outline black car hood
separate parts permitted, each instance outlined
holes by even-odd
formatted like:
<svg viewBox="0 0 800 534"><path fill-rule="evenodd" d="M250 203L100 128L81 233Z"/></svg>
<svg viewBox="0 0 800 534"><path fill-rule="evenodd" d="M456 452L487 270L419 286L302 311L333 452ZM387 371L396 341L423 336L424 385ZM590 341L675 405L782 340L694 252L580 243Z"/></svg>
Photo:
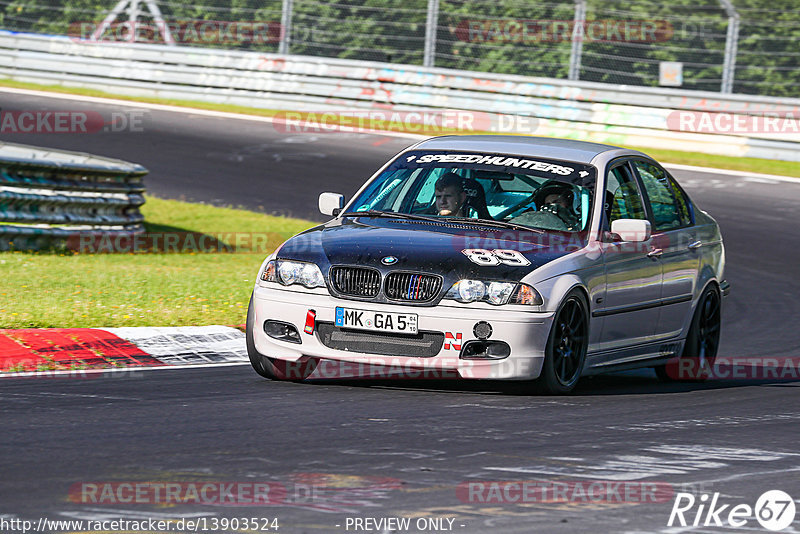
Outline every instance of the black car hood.
<svg viewBox="0 0 800 534"><path fill-rule="evenodd" d="M279 250L277 258L316 262L325 274L332 265L353 265L374 267L385 273L396 270L433 273L444 276L445 282L451 284L462 278L517 281L538 267L584 246L576 238L558 233L541 234L537 232L482 226L452 222L430 222L399 219L358 217L338 219L311 229L287 241ZM531 264L526 266L501 264L493 266L478 265L462 252L469 249L503 249L518 250ZM397 259L388 266L381 261L389 256Z"/></svg>

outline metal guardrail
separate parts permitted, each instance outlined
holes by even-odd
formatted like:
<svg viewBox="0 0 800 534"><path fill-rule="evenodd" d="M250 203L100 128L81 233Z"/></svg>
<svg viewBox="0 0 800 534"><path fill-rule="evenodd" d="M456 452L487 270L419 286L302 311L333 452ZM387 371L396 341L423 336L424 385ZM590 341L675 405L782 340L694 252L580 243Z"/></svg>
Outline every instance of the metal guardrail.
<svg viewBox="0 0 800 534"><path fill-rule="evenodd" d="M714 154L800 161L800 122L794 117L795 133L766 133L754 131L745 135L694 133L674 130L669 117L675 111L731 113L731 121L770 113L799 115L800 100L638 87L493 74L347 60L171 46L121 43L88 43L67 38L0 32L0 76L33 82L99 88L118 93L240 105L259 108L324 111L360 108L385 110L456 109L487 113L493 116L523 116L536 118L536 129L525 133L568 137L608 143L704 152Z"/></svg>
<svg viewBox="0 0 800 534"><path fill-rule="evenodd" d="M0 250L35 250L62 245L68 240L88 234L96 238L106 234L131 236L144 232L143 217L138 208L144 204L142 177L148 172L145 168L137 164L75 152L59 151L8 143L0 143Z"/></svg>
<svg viewBox="0 0 800 534"><path fill-rule="evenodd" d="M190 2L186 0L119 0L111 11L114 2L77 2L73 0L6 2L0 27L12 31L81 37L85 39L171 44L324 57L355 58L381 62L653 87L667 86L715 92L800 97L796 40L800 26L800 12L792 2L709 0L701 2L655 2L651 0L524 0L357 0L349 1L299 0L260 0L256 2Z"/></svg>

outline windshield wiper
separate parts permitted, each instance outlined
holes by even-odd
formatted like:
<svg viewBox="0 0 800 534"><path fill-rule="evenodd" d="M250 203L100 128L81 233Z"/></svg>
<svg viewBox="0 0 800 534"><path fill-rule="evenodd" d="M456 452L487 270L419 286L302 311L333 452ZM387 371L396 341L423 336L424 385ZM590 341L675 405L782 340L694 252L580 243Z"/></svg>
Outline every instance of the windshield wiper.
<svg viewBox="0 0 800 534"><path fill-rule="evenodd" d="M478 219L466 217L431 217L422 215L376 210L366 210L362 211L345 212L342 216L357 217L376 217L399 218L413 220L421 220L443 224L450 222L463 222L503 228L508 228L537 233L544 234L544 230L539 229L504 221L484 219Z"/></svg>
<svg viewBox="0 0 800 534"><path fill-rule="evenodd" d="M510 228L524 231L528 231L541 234L545 234L545 230L526 226L510 222L499 220L480 219L465 217L446 217L445 220L461 222L471 222L471 223L504 228Z"/></svg>
<svg viewBox="0 0 800 534"><path fill-rule="evenodd" d="M397 218L415 220L422 220L440 223L445 221L442 219L421 215L377 210L366 210L364 211L359 211L347 212L341 215L343 216L356 217L380 217Z"/></svg>

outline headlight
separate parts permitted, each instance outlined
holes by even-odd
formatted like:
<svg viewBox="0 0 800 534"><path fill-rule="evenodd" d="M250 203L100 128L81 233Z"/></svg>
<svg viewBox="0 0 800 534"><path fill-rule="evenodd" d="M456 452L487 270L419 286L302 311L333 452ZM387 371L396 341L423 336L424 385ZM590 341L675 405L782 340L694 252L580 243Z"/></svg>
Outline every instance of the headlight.
<svg viewBox="0 0 800 534"><path fill-rule="evenodd" d="M488 287L487 298L490 303L498 305L506 303L511 294L514 289L516 284L512 283L496 282L491 282Z"/></svg>
<svg viewBox="0 0 800 534"><path fill-rule="evenodd" d="M457 288L458 299L464 302L468 302L477 301L483 299L486 293L486 288L484 283L476 280L461 280L454 285L453 288Z"/></svg>
<svg viewBox="0 0 800 534"><path fill-rule="evenodd" d="M298 282L303 269L303 265L295 262L283 261L278 261L278 274L281 282L286 285L291 285Z"/></svg>
<svg viewBox="0 0 800 534"><path fill-rule="evenodd" d="M472 302L481 301L496 305L501 305L509 303L514 304L539 305L543 303L541 296L534 288L528 285L511 282L487 282L478 280L464 279L455 283L444 297L462 302Z"/></svg>
<svg viewBox="0 0 800 534"><path fill-rule="evenodd" d="M299 284L309 288L321 287L325 287L325 283L324 278L318 266L312 263L283 260L271 260L266 266L262 274L261 279L268 282L278 282L285 285Z"/></svg>
<svg viewBox="0 0 800 534"><path fill-rule="evenodd" d="M306 263L303 267L300 278L300 283L310 288L317 287L325 287L325 282L320 269L316 264Z"/></svg>

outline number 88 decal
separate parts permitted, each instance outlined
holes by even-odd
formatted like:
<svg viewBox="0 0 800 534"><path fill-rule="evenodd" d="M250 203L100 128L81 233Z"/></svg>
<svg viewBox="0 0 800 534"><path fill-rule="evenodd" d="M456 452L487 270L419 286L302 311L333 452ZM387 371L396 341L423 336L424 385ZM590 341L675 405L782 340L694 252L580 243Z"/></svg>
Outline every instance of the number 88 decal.
<svg viewBox="0 0 800 534"><path fill-rule="evenodd" d="M530 265L530 261L518 251L501 249L490 250L482 249L465 249L461 252L468 257L473 262L479 265L486 266L496 266L501 264L515 266L526 266Z"/></svg>

